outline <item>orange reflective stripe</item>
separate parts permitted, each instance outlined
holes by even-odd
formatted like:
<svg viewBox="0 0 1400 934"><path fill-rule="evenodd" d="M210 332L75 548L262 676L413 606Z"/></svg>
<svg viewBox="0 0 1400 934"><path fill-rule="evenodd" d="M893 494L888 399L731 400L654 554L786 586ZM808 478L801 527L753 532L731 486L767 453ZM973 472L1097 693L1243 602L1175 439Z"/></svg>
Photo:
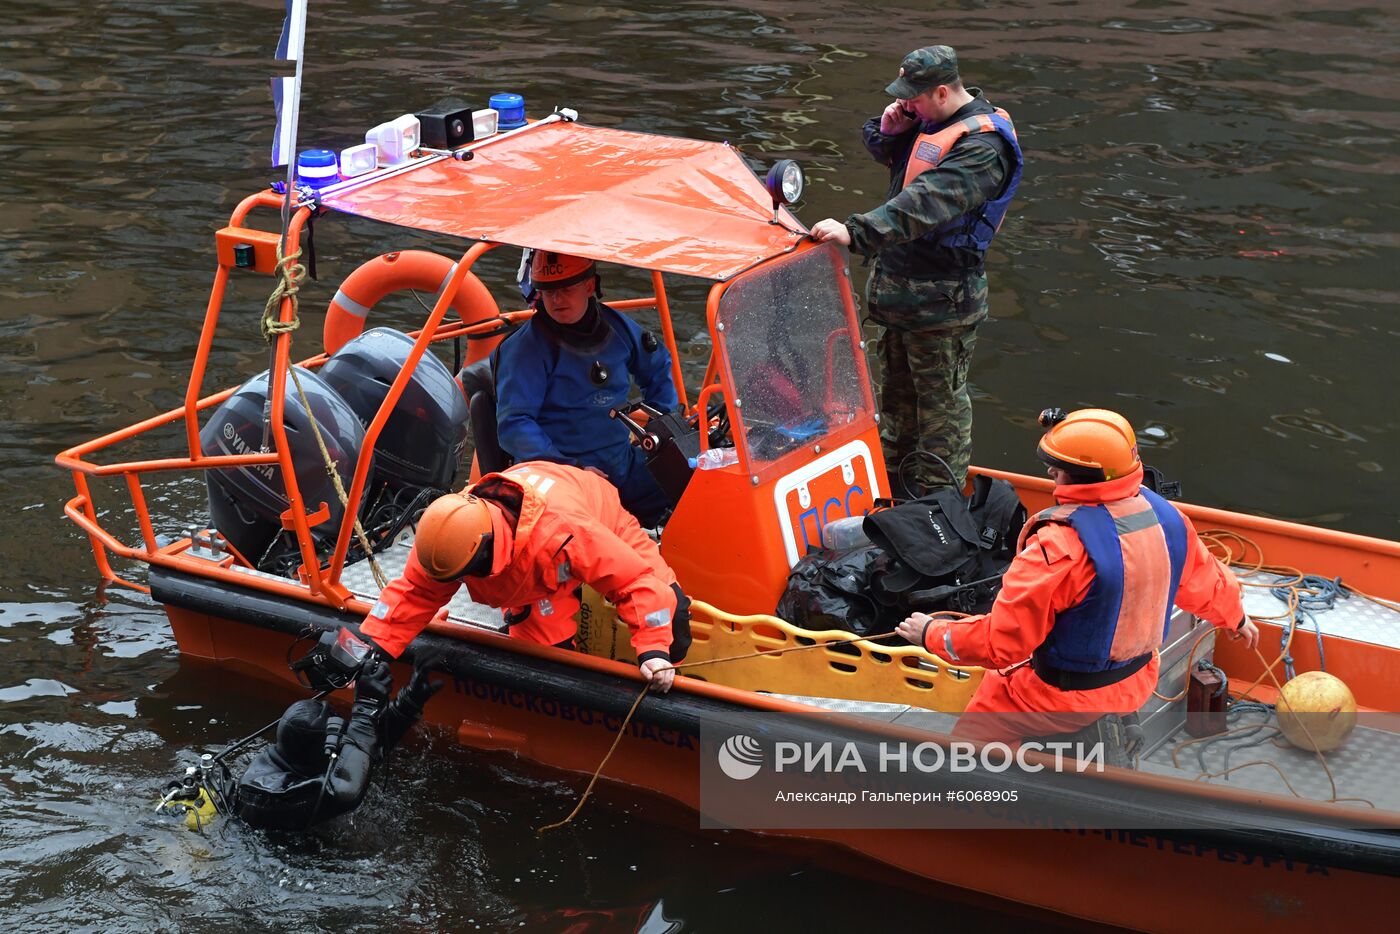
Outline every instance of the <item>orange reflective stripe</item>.
<svg viewBox="0 0 1400 934"><path fill-rule="evenodd" d="M1170 602L1171 563L1164 532L1150 504L1144 497L1137 496L1130 499L1104 504L1115 522L1123 563L1123 583L1121 603L1110 654L1113 661L1126 661L1154 650L1161 642L1163 625Z"/></svg>
<svg viewBox="0 0 1400 934"><path fill-rule="evenodd" d="M907 187L917 176L930 169L935 168L942 159L961 138L969 133L996 132L990 115L980 114L963 119L935 133L921 134L915 138L901 187ZM996 108L994 113L1010 122L1009 114L1001 108Z"/></svg>

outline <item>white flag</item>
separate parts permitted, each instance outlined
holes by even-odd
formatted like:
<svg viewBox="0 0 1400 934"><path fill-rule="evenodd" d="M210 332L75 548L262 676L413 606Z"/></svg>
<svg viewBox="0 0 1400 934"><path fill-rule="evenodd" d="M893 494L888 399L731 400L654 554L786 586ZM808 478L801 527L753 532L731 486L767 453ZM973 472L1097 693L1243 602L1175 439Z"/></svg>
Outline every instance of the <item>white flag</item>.
<svg viewBox="0 0 1400 934"><path fill-rule="evenodd" d="M286 15L276 51L276 59L297 62L297 77L277 77L271 79L272 94L276 111L277 123L271 153L273 166L285 165L293 158L294 152L300 89L300 62L304 41L307 0L286 0Z"/></svg>

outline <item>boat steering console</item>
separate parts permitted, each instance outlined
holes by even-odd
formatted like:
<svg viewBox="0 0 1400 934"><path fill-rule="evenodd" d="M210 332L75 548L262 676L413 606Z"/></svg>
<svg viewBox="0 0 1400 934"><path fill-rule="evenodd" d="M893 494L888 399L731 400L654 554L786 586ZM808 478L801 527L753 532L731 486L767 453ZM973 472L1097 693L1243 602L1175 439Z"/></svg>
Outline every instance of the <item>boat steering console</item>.
<svg viewBox="0 0 1400 934"><path fill-rule="evenodd" d="M646 425L642 425L625 412L610 408L609 416L623 423L628 429L637 445L645 452L648 469L674 508L679 502L693 475L700 452L700 419L698 414L687 418L684 414L664 412L643 401L638 407L647 417ZM722 424L716 429L711 431L709 441L713 447L728 427Z"/></svg>

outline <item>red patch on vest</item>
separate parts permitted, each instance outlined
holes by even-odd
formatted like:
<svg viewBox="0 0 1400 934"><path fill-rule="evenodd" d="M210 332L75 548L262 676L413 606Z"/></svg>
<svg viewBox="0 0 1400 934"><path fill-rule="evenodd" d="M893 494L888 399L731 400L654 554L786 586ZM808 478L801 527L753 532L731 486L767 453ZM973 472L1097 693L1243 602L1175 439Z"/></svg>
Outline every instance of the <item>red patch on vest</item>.
<svg viewBox="0 0 1400 934"><path fill-rule="evenodd" d="M941 148L931 142L923 141L918 144L915 153L915 159L932 164L937 163L941 156Z"/></svg>

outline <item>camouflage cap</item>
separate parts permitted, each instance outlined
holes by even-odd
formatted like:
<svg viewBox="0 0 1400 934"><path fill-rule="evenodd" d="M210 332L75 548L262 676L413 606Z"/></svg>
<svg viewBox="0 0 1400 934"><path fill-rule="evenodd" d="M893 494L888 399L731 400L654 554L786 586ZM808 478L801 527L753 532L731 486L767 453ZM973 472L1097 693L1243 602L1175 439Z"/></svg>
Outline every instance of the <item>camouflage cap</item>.
<svg viewBox="0 0 1400 934"><path fill-rule="evenodd" d="M886 88L887 93L898 99L907 100L940 85L950 84L959 80L957 60L954 49L945 45L936 45L915 50L907 54L901 63L899 77Z"/></svg>

